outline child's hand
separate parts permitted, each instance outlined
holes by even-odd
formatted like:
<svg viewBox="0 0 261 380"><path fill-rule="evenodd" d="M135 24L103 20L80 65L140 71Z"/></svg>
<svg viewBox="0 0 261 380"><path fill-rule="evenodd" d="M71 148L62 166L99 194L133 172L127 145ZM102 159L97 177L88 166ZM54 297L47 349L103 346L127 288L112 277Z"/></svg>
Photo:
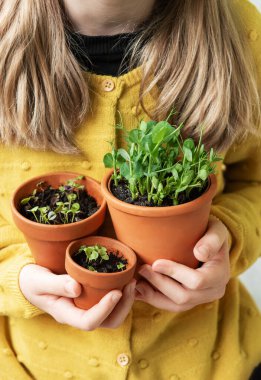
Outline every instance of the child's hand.
<svg viewBox="0 0 261 380"><path fill-rule="evenodd" d="M96 305L87 311L77 308L74 304L72 299L80 295L81 291L81 286L73 279L68 275L56 275L47 269L37 265L31 264L26 266L21 270L19 281L21 290L26 299L35 306L49 314L59 323L66 324L86 331L90 331L100 327L115 328L122 324L131 309L134 300L135 288L135 282L134 280L124 288L123 292L118 290L114 290L109 293Z"/></svg>
<svg viewBox="0 0 261 380"><path fill-rule="evenodd" d="M230 269L228 245L228 232L223 223L216 218L210 217L208 229L205 235L199 240L194 249L194 254L196 258L205 263L199 268L193 269L181 264L167 260L158 260L153 263L152 267L148 265L143 265L139 272L147 281L139 281L136 286L137 292L136 299L146 302L158 308L167 310L173 312L179 312L188 310L200 304L207 303L223 297L225 289L230 277Z"/></svg>

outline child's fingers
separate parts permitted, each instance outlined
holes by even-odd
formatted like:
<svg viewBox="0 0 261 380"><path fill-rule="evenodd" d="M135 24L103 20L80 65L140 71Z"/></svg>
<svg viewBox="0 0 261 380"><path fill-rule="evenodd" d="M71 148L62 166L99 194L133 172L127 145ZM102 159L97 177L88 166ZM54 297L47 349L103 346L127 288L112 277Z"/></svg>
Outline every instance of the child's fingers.
<svg viewBox="0 0 261 380"><path fill-rule="evenodd" d="M156 290L151 287L150 285L143 281L139 281L137 285L136 286L138 293L135 298L137 300L143 301L155 307L160 309L165 310L172 312L179 312L191 309L194 305L190 304L187 303L186 305L182 304L177 304L163 294Z"/></svg>
<svg viewBox="0 0 261 380"><path fill-rule="evenodd" d="M205 234L197 243L194 248L194 254L197 259L202 262L206 262L212 259L221 249L228 236L228 231L224 224L216 218L210 217L208 228Z"/></svg>
<svg viewBox="0 0 261 380"><path fill-rule="evenodd" d="M23 269L20 276L20 283L26 282L28 288L29 284L31 292L37 295L48 294L53 295L73 298L79 296L81 292L81 286L73 279L68 275L58 275L54 274L49 270L40 266L32 264L25 267Z"/></svg>
<svg viewBox="0 0 261 380"><path fill-rule="evenodd" d="M220 254L221 260L213 260L206 263L201 267L197 269L193 269L181 264L167 260L158 260L153 263L152 268L153 271L162 274L171 278L180 283L188 289L194 290L203 289L207 289L212 287L216 287L223 284L224 282L227 283L229 276L229 265L227 262L227 258L228 254L223 252L228 248L224 245L221 250ZM149 266L144 265L140 270L140 274L144 277L149 281L150 272L151 270Z"/></svg>
<svg viewBox="0 0 261 380"><path fill-rule="evenodd" d="M126 286L125 287L123 291L123 295L122 298L115 308L109 316L104 322L101 327L110 328L116 328L122 324L126 318L129 313L134 301L135 296L135 292L136 280L132 280L132 282Z"/></svg>
<svg viewBox="0 0 261 380"><path fill-rule="evenodd" d="M56 299L46 300L46 305L48 305L45 311L47 311L57 322L70 325L70 326L87 331L91 331L99 327L112 311L120 299L122 295L120 291L114 290L109 293L96 305L87 311L77 308L74 304L72 300L64 297L61 297Z"/></svg>

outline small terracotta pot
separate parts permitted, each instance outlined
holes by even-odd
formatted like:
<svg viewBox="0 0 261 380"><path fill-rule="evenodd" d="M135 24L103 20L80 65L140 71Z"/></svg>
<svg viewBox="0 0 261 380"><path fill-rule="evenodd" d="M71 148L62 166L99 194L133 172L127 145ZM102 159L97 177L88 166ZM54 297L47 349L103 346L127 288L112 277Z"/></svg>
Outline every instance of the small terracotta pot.
<svg viewBox="0 0 261 380"><path fill-rule="evenodd" d="M93 215L81 221L68 224L54 225L47 225L31 221L20 214L19 209L20 200L30 195L40 181L45 181L53 187L57 188L68 180L78 177L81 174L70 172L58 172L56 173L50 173L35 177L21 184L14 193L11 202L11 208L14 221L16 225L23 233L37 264L50 269L55 273L60 274L65 273L65 255L66 249L70 242L76 239L90 235L96 232L103 222L105 217L106 207L106 202L101 192L99 183L95 180L85 176L84 180L76 181L85 186L89 194L95 198L97 203L101 207Z"/></svg>
<svg viewBox="0 0 261 380"><path fill-rule="evenodd" d="M164 207L151 207L139 206L126 203L116 198L110 191L110 180L113 172L112 170L105 175L102 181L102 191L105 197L118 241L119 240L133 249L142 263L152 264L156 259L168 259L195 268L199 265L193 253L193 249L198 240L202 237L207 227L209 216L211 203L216 191L217 183L215 175L210 175L209 179L210 185L206 191L201 196L194 200L180 205Z"/></svg>
<svg viewBox="0 0 261 380"><path fill-rule="evenodd" d="M110 238L98 236L92 236L73 242L67 247L66 254L65 267L68 274L82 285L82 292L80 296L74 299L74 302L77 307L87 310L95 305L109 292L115 289L122 290L124 286L130 282L134 275L136 264L136 256L132 249L118 241ZM101 273L90 271L77 264L71 257L80 247L82 245L91 246L97 244L105 247L109 250L114 252L118 251L122 255L128 260L127 269L123 271L112 273Z"/></svg>

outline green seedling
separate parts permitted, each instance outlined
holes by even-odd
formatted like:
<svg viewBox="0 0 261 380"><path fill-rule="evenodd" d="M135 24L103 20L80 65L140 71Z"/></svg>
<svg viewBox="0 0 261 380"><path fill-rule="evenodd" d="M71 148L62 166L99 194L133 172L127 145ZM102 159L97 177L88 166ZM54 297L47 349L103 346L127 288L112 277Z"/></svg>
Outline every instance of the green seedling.
<svg viewBox="0 0 261 380"><path fill-rule="evenodd" d="M126 149L121 148L116 149L113 143L111 143L112 148L110 153L105 154L103 161L106 168L113 168L112 181L116 187L121 179L127 182L133 200L137 199L139 195L147 195L148 202L152 202L156 206L160 206L165 198L171 198L174 206L179 203L179 196L182 192L188 200L192 189L198 188L199 192L206 188L209 175L215 172L215 162L221 160L212 148L208 153L202 143L203 127L201 130L199 141L197 145L192 138L183 139L181 135L183 123L176 127L172 126L167 120L158 122L152 121L141 121L137 128L125 133Z"/></svg>
<svg viewBox="0 0 261 380"><path fill-rule="evenodd" d="M36 222L46 224L57 224L65 224L74 222L77 214L81 213L79 198L81 190L84 190L84 186L76 182L85 178L81 176L69 180L58 188L56 193L51 198L51 206L45 205L41 207L37 204L41 194L45 191L55 190L45 182L43 180L37 184L31 195L19 201L21 206L26 206L26 212L32 213Z"/></svg>

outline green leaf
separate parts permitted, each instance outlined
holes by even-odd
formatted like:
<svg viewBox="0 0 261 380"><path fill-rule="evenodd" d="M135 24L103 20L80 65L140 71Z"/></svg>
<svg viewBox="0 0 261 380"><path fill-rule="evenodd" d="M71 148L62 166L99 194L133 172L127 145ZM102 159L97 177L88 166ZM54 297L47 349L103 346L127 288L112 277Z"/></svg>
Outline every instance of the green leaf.
<svg viewBox="0 0 261 380"><path fill-rule="evenodd" d="M141 178L144 174L144 172L143 165L139 162L135 162L133 168L135 174L134 174L137 179Z"/></svg>
<svg viewBox="0 0 261 380"><path fill-rule="evenodd" d="M142 120L140 123L139 128L141 131L145 133L147 129L147 123L146 122Z"/></svg>
<svg viewBox="0 0 261 380"><path fill-rule="evenodd" d="M80 204L78 203L73 203L71 207L71 210L74 212L78 211L79 209L80 211Z"/></svg>
<svg viewBox="0 0 261 380"><path fill-rule="evenodd" d="M183 186L175 190L177 191L175 193L177 194L186 190L187 189L187 185L185 186Z"/></svg>
<svg viewBox="0 0 261 380"><path fill-rule="evenodd" d="M138 143L140 139L141 131L137 129L134 129L130 131L128 136L128 140L132 143Z"/></svg>
<svg viewBox="0 0 261 380"><path fill-rule="evenodd" d="M95 270L93 266L88 266L88 270L95 272L97 272L97 270Z"/></svg>
<svg viewBox="0 0 261 380"><path fill-rule="evenodd" d="M192 180L194 176L194 171L191 170L187 172L182 176L181 185L182 186L189 185Z"/></svg>
<svg viewBox="0 0 261 380"><path fill-rule="evenodd" d="M35 206L35 207L27 211L34 212L38 211L39 207L37 206Z"/></svg>
<svg viewBox="0 0 261 380"><path fill-rule="evenodd" d="M192 162L192 151L188 148L185 146L183 146L183 150L184 156L189 162Z"/></svg>
<svg viewBox="0 0 261 380"><path fill-rule="evenodd" d="M185 147L193 151L195 147L195 146L194 142L192 138L189 138L185 140L183 144L183 148Z"/></svg>
<svg viewBox="0 0 261 380"><path fill-rule="evenodd" d="M182 172L183 168L181 163L176 163L175 165L175 169L176 169L178 173Z"/></svg>
<svg viewBox="0 0 261 380"><path fill-rule="evenodd" d="M178 172L174 167L171 172L175 180L178 180L179 176Z"/></svg>
<svg viewBox="0 0 261 380"><path fill-rule="evenodd" d="M149 135L145 135L142 139L141 142L141 146L143 150L144 151L150 154L153 150L155 146L155 144L153 144L152 139L152 137L150 133Z"/></svg>
<svg viewBox="0 0 261 380"><path fill-rule="evenodd" d="M32 197L29 197L22 199L20 203L21 205L25 205L26 204L30 201Z"/></svg>
<svg viewBox="0 0 261 380"><path fill-rule="evenodd" d="M89 257L90 262L91 261L95 260L99 257L99 253L97 251L93 250Z"/></svg>
<svg viewBox="0 0 261 380"><path fill-rule="evenodd" d="M54 211L50 211L47 216L48 220L54 220L57 216L55 212Z"/></svg>
<svg viewBox="0 0 261 380"><path fill-rule="evenodd" d="M130 156L126 150L121 148L119 149L118 150L118 155L119 155L125 159L126 161L130 161Z"/></svg>
<svg viewBox="0 0 261 380"><path fill-rule="evenodd" d="M160 121L162 122L157 123L152 130L152 139L153 143L158 144L162 142L166 136L173 132L173 128L169 123L165 121Z"/></svg>
<svg viewBox="0 0 261 380"><path fill-rule="evenodd" d="M204 145L203 143L200 147L199 153L200 153L201 156L204 152L204 148L205 150Z"/></svg>
<svg viewBox="0 0 261 380"><path fill-rule="evenodd" d="M125 268L125 264L124 264L121 262L120 261L117 265L117 269L120 270L124 268Z"/></svg>
<svg viewBox="0 0 261 380"><path fill-rule="evenodd" d="M156 190L158 187L159 181L157 177L153 176L152 179L152 184Z"/></svg>
<svg viewBox="0 0 261 380"><path fill-rule="evenodd" d="M208 175L208 171L205 169L201 169L198 174L198 177L203 180L203 181L207 179Z"/></svg>
<svg viewBox="0 0 261 380"><path fill-rule="evenodd" d="M123 163L120 167L120 172L121 176L122 176L126 179L128 180L130 177L130 173L129 164L127 162Z"/></svg>
<svg viewBox="0 0 261 380"><path fill-rule="evenodd" d="M103 162L106 168L113 168L113 157L111 153L108 153L104 156L103 161Z"/></svg>
<svg viewBox="0 0 261 380"><path fill-rule="evenodd" d="M110 260L109 259L109 255L106 253L101 253L101 258L106 261Z"/></svg>

